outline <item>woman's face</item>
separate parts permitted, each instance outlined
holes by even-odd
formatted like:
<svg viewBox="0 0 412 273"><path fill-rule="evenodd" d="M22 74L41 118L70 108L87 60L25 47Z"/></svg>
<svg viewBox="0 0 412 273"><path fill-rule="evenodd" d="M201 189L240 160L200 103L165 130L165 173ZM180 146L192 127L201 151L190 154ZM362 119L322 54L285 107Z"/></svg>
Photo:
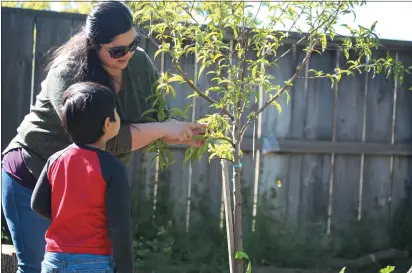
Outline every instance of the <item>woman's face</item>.
<svg viewBox="0 0 412 273"><path fill-rule="evenodd" d="M118 47L128 47L134 49L137 47L134 44L137 34L133 28L125 33L116 36L111 43L103 44L98 52L99 59L101 60L102 64L109 68L114 69L120 69L122 70L126 68L130 59L134 55L134 50L129 50L128 53L121 57L117 58L112 58L109 50L113 52L119 49Z"/></svg>

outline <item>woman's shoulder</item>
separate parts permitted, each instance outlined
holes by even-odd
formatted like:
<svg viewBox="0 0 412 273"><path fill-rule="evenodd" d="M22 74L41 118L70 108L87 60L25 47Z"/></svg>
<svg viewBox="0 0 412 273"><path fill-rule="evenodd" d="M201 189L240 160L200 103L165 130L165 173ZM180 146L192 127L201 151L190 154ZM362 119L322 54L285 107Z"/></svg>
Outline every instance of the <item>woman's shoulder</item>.
<svg viewBox="0 0 412 273"><path fill-rule="evenodd" d="M77 63L74 61L67 59L63 60L55 60L53 64L50 67L48 74L48 76L52 76L62 78L73 77L75 74L77 70Z"/></svg>
<svg viewBox="0 0 412 273"><path fill-rule="evenodd" d="M147 65L147 63L150 59L150 57L148 55L142 48L138 47L137 48L134 54L130 60L130 62L129 64L133 65L131 66L138 65Z"/></svg>
<svg viewBox="0 0 412 273"><path fill-rule="evenodd" d="M152 60L149 56L142 48L138 47L129 62L129 69L133 75L143 73L147 74L148 72L151 77L156 78L158 77L158 72Z"/></svg>

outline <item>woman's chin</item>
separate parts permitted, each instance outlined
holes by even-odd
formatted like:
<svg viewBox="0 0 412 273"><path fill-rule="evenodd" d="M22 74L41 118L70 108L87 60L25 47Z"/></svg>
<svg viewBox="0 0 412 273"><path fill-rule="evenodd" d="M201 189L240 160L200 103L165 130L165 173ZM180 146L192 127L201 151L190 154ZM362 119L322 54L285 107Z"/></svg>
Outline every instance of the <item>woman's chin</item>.
<svg viewBox="0 0 412 273"><path fill-rule="evenodd" d="M117 61L116 65L118 69L125 69L127 67L128 63L128 61Z"/></svg>

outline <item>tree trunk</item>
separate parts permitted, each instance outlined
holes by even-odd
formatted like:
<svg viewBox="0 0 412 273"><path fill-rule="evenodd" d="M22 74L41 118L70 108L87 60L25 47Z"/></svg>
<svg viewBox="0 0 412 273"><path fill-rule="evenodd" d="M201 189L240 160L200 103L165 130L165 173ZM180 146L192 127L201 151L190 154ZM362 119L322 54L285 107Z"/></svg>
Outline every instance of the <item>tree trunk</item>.
<svg viewBox="0 0 412 273"><path fill-rule="evenodd" d="M225 213L226 225L226 229L228 245L228 250L230 273L234 273L234 249L233 226L233 218L232 203L230 192L230 183L228 170L228 164L226 160L221 160L222 178L222 183Z"/></svg>
<svg viewBox="0 0 412 273"><path fill-rule="evenodd" d="M242 166L241 161L241 151L240 146L241 140L240 129L240 121L239 119L234 123L233 132L235 147L234 161L233 172L233 187L234 209L234 248L235 254L239 251L243 251L243 245L242 222L242 211L241 188L241 170ZM243 261L236 259L234 265L234 273L243 273Z"/></svg>
<svg viewBox="0 0 412 273"><path fill-rule="evenodd" d="M4 273L15 273L17 270L17 260L15 252L13 245L1 245L1 272Z"/></svg>

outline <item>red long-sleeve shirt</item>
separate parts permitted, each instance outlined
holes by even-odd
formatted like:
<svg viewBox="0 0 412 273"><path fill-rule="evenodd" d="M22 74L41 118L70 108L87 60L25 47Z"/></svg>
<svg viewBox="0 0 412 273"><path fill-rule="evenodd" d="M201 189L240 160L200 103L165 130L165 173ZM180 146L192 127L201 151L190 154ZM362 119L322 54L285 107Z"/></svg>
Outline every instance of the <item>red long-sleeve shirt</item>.
<svg viewBox="0 0 412 273"><path fill-rule="evenodd" d="M132 243L130 217L130 200L126 169L123 164L110 153L88 146L74 144L50 157L39 178L32 196L32 208L42 216L51 220L51 224L46 233L46 250L52 252L79 253L85 254L112 255L112 245L117 272L124 273L133 273L132 252Z"/></svg>

